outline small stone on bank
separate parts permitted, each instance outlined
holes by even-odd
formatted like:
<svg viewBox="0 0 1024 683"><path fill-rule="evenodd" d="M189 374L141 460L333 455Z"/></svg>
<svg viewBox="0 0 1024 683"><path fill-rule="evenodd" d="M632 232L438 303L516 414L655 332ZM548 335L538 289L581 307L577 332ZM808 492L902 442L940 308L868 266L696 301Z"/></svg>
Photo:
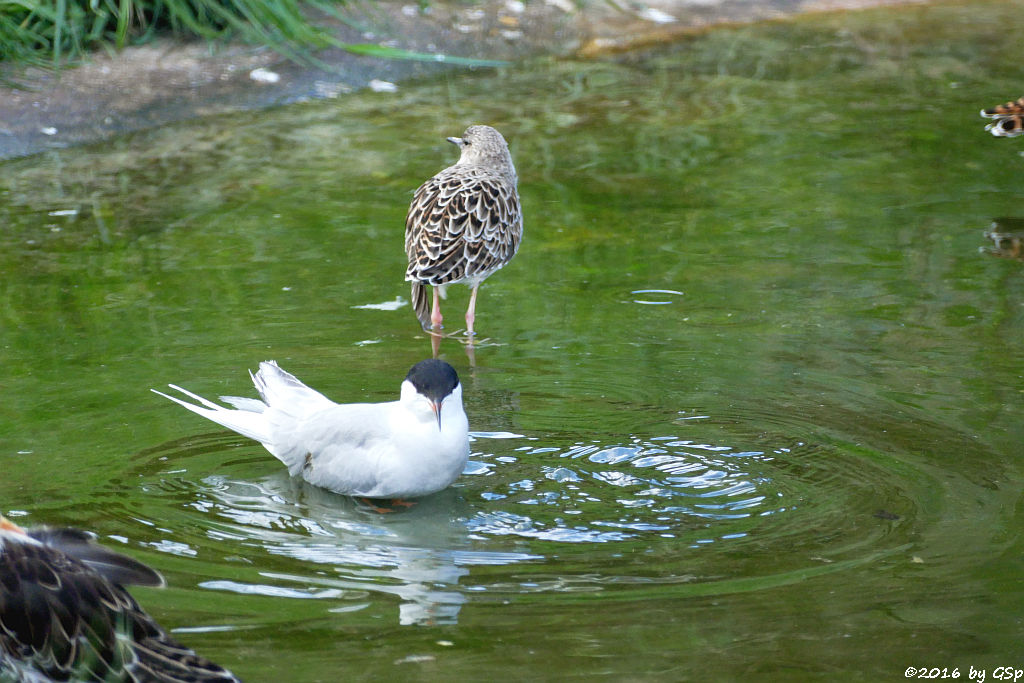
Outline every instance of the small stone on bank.
<svg viewBox="0 0 1024 683"><path fill-rule="evenodd" d="M398 88L396 84L390 82L377 79L373 79L368 84L370 89L375 92L397 92Z"/></svg>
<svg viewBox="0 0 1024 683"><path fill-rule="evenodd" d="M280 81L280 75L277 73L262 67L251 70L249 75L250 79L259 83L276 83Z"/></svg>
<svg viewBox="0 0 1024 683"><path fill-rule="evenodd" d="M676 18L669 14L653 7L648 7L639 12L639 17L652 22L660 24L672 23L676 21Z"/></svg>

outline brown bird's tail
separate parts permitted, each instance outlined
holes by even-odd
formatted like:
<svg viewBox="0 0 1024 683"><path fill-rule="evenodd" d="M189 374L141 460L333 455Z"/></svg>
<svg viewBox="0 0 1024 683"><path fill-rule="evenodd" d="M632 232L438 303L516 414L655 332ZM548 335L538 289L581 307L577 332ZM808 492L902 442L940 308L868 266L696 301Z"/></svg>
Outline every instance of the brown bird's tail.
<svg viewBox="0 0 1024 683"><path fill-rule="evenodd" d="M411 291L412 305L416 316L424 329L429 329L431 325L430 296L428 295L427 286L420 282L413 281L411 285Z"/></svg>

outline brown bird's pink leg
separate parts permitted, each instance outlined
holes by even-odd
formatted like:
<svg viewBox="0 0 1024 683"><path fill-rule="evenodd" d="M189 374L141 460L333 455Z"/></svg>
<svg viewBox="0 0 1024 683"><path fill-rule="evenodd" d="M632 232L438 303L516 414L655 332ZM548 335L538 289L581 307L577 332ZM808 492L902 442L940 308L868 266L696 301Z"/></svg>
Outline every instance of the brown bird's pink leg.
<svg viewBox="0 0 1024 683"><path fill-rule="evenodd" d="M467 336L474 337L475 308L477 295L479 284L478 284L472 288L471 296L465 317L467 328Z"/></svg>
<svg viewBox="0 0 1024 683"><path fill-rule="evenodd" d="M433 307L431 317L432 328L441 328L443 319L440 308L440 302L439 289L435 286L433 289Z"/></svg>
<svg viewBox="0 0 1024 683"><path fill-rule="evenodd" d="M433 333L433 332L428 335L430 337L432 350L432 357L436 359L439 357L439 353L442 336L440 333Z"/></svg>

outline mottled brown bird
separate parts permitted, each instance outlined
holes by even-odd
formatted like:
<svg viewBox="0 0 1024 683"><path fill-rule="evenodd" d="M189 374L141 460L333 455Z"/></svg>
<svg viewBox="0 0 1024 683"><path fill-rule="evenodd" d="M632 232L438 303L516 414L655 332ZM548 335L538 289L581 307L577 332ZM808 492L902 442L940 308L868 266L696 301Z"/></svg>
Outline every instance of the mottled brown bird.
<svg viewBox="0 0 1024 683"><path fill-rule="evenodd" d="M522 238L523 224L517 185L517 176L506 141L498 131L489 126L475 125L468 127L461 138L446 138L462 150L459 161L440 172L417 189L407 215L405 244L408 261L406 280L411 282L412 301L417 318L424 327L441 328L440 298L445 298L448 285L460 283L471 287L471 295L465 318L468 336L474 334L475 308L479 286L485 279L508 263L517 252ZM433 287L433 305L431 310L426 291L427 284Z"/></svg>
<svg viewBox="0 0 1024 683"><path fill-rule="evenodd" d="M1024 96L1016 100L981 111L980 115L984 117L994 119L991 123L987 124L985 130L989 131L996 137L1015 137L1024 134Z"/></svg>
<svg viewBox="0 0 1024 683"><path fill-rule="evenodd" d="M93 543L91 535L75 529L22 529L0 515L0 680L35 681L43 680L181 682L237 682L235 675L173 640L139 605L125 589L124 585L164 586L163 578L147 565Z"/></svg>

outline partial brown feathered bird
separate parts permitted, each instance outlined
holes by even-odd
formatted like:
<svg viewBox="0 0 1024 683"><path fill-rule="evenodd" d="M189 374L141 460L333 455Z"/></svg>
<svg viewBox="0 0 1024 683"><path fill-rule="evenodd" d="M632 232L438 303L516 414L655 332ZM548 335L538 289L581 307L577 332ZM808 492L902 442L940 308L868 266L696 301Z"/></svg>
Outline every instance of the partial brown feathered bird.
<svg viewBox="0 0 1024 683"><path fill-rule="evenodd" d="M1017 100L980 111L981 116L994 119L991 123L987 124L985 130L990 131L995 137L1015 137L1024 134L1024 96Z"/></svg>
<svg viewBox="0 0 1024 683"><path fill-rule="evenodd" d="M74 529L22 529L0 515L0 680L27 681L64 681L229 682L238 680L233 674L173 640L138 604L125 589L124 585L164 586L163 578L145 564L95 544L90 534Z"/></svg>
<svg viewBox="0 0 1024 683"><path fill-rule="evenodd" d="M417 189L407 215L405 244L408 261L406 280L411 282L412 301L417 318L424 327L441 328L440 298L445 298L448 285L462 283L472 288L466 315L467 335L474 335L475 307L479 286L485 279L508 263L517 252L522 238L523 225L517 186L517 175L505 140L496 129L482 125L468 127L461 138L449 137L449 141L460 147L461 155L457 163L443 170ZM425 285L433 286L433 306L431 311Z"/></svg>

